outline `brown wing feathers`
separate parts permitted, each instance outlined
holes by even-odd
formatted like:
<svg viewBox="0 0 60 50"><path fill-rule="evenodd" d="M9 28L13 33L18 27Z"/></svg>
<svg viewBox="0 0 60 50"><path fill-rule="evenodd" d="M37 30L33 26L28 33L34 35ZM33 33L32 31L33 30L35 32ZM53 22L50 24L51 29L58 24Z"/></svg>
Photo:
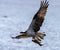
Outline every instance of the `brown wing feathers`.
<svg viewBox="0 0 60 50"><path fill-rule="evenodd" d="M39 17L43 17L43 19L46 14L48 6L49 5L47 0L43 1L41 1L40 10L39 8L38 14L41 16Z"/></svg>
<svg viewBox="0 0 60 50"><path fill-rule="evenodd" d="M34 23L32 26L32 27L35 32L39 31L40 27L41 27L44 20L44 16L46 15L47 9L49 4L48 4L47 0L43 1L41 1L40 9L38 11L35 15L33 19Z"/></svg>

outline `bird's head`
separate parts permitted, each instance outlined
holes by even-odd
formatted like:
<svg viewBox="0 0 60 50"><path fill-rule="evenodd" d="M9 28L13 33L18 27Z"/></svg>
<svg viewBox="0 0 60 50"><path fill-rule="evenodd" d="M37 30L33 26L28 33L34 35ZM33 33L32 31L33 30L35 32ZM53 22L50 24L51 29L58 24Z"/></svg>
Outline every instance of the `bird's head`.
<svg viewBox="0 0 60 50"><path fill-rule="evenodd" d="M20 34L25 35L27 34L26 30L25 32L20 32Z"/></svg>

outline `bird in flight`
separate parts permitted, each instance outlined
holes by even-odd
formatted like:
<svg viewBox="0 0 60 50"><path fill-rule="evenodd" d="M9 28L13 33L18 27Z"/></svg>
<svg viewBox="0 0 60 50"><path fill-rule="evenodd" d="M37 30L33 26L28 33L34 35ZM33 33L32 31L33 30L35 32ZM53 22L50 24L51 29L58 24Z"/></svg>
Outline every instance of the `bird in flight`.
<svg viewBox="0 0 60 50"><path fill-rule="evenodd" d="M46 37L46 35L43 31L43 33L37 31L39 31L41 26L42 26L43 22L44 21L47 10L48 6L49 6L49 2L46 0L42 0L40 6L40 7L38 11L34 16L30 25L26 31L24 32L19 32L22 34L15 37L11 37L14 38L18 39L23 38L27 38L32 37L32 41L35 43L40 44L38 45L42 46L41 41L41 39L43 39L45 35Z"/></svg>

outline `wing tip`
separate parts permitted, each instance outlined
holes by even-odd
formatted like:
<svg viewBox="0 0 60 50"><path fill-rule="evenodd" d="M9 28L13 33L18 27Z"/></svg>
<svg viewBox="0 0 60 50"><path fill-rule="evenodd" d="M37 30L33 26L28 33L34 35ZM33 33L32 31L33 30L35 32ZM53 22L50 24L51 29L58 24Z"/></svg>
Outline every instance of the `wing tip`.
<svg viewBox="0 0 60 50"><path fill-rule="evenodd" d="M45 0L41 1L41 2L40 6L43 7L45 6L46 7L50 6L49 5L49 1Z"/></svg>

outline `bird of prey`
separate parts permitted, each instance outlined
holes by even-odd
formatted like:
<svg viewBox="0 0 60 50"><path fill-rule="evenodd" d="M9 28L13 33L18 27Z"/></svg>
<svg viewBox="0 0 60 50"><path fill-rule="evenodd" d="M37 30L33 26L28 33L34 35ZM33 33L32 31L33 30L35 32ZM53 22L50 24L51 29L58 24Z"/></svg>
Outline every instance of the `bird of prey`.
<svg viewBox="0 0 60 50"><path fill-rule="evenodd" d="M45 32L42 33L37 31L39 31L41 26L42 26L43 21L44 21L47 10L47 9L49 5L48 3L50 3L46 0L42 0L40 6L40 7L38 11L34 16L30 25L26 31L24 32L19 32L22 34L15 37L11 37L13 38L17 38L17 39L21 38L25 38L32 37L32 41L35 43L40 44L38 45L42 46L41 42L41 38L42 40L44 36L45 36L47 35L43 33Z"/></svg>

